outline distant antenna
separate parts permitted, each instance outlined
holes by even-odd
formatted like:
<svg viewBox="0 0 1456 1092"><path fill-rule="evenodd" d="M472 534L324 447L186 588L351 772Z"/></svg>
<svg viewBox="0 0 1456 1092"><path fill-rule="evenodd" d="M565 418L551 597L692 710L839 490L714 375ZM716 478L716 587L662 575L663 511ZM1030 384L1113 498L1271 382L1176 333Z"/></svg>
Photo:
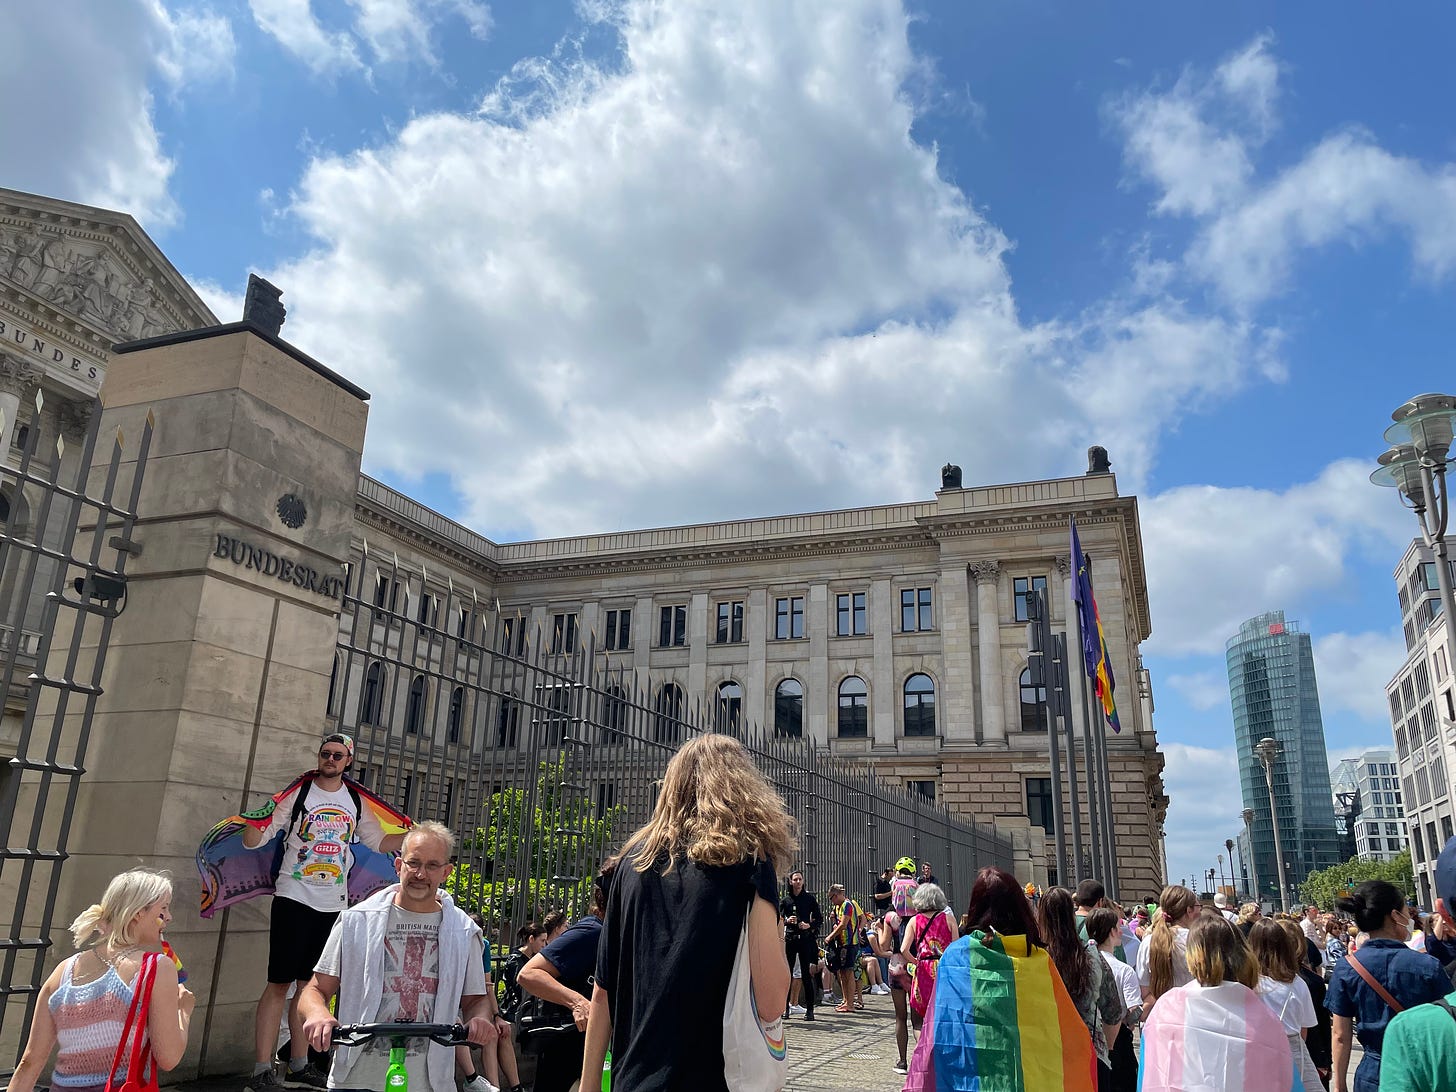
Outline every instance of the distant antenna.
<svg viewBox="0 0 1456 1092"><path fill-rule="evenodd" d="M281 303L281 289L255 274L249 274L244 306L243 321L272 336L278 336L286 317L286 309Z"/></svg>

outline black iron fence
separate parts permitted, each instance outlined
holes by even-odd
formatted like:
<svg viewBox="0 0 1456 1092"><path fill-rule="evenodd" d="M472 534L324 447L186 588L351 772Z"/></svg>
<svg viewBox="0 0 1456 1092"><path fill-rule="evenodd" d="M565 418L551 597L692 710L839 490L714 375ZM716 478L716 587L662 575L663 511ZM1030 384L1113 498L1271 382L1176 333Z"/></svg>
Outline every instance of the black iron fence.
<svg viewBox="0 0 1456 1092"><path fill-rule="evenodd" d="M603 858L649 817L665 766L680 744L698 732L718 731L736 734L783 796L800 827L802 869L810 889L821 893L835 881L867 898L880 871L903 855L929 861L953 900L965 899L975 870L989 863L1011 868L1013 851L1007 838L955 815L920 794L880 781L866 763L829 755L802 738L776 737L742 722L737 704L689 708L678 683L640 677L623 665L623 655L598 647L596 634L577 631L575 614L554 630L528 630L525 618L503 616L470 593L367 551L350 570L329 701L330 721L356 740L356 773L363 782L415 818L439 819L462 837L455 883L461 904L481 912L494 936L509 941L517 925L557 906L576 916L585 909L589 879Z"/></svg>

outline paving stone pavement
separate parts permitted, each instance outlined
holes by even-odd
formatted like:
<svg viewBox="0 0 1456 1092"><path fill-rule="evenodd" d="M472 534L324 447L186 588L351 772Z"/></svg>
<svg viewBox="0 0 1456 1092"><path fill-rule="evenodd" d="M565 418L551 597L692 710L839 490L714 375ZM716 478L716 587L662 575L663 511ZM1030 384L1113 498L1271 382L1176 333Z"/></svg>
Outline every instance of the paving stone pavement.
<svg viewBox="0 0 1456 1092"><path fill-rule="evenodd" d="M786 1031L789 1074L787 1092L900 1092L905 1078L891 1069L897 1058L893 1002L890 996L866 996L864 1011L845 1015L835 1013L832 1005L815 1008L815 1022L805 1022L800 1016L789 1019Z"/></svg>

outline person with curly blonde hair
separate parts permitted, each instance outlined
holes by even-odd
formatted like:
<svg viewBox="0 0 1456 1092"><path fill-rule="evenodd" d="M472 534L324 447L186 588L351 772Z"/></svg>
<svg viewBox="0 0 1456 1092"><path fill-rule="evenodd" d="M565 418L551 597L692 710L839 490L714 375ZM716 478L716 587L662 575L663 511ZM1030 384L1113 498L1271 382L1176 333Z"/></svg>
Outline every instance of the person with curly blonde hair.
<svg viewBox="0 0 1456 1092"><path fill-rule="evenodd" d="M746 918L753 1002L764 1022L780 1018L790 982L778 910L778 875L789 868L798 849L794 824L780 796L754 765L747 748L729 735L704 735L690 741L670 760L651 819L627 839L609 896L600 943L580 1088L599 1088L606 1049L611 1046L613 1082L620 1087L676 1087L725 1092L722 1019L741 934Z"/></svg>

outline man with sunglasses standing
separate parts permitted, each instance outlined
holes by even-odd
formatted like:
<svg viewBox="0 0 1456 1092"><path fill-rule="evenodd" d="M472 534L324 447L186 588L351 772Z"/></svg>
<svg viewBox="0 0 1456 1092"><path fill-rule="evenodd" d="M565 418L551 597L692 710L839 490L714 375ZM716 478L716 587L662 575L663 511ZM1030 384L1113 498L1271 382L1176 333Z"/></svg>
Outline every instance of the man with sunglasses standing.
<svg viewBox="0 0 1456 1092"><path fill-rule="evenodd" d="M319 748L317 769L278 797L266 828L245 827L242 832L243 845L253 849L282 834L284 838L271 911L267 982L255 1013L255 1069L243 1092L276 1092L281 1088L326 1088L328 1075L308 1062L308 1046L298 1008L299 995L312 976L335 921L348 904L348 875L354 859L349 845L357 840L375 851L393 855L403 843L405 834L386 834L373 810L362 803L359 789L344 778L353 761L353 741L347 734L326 734ZM271 1068L285 1002L288 1009L290 1059L285 1077L280 1081ZM287 999L290 983L298 985L292 1000Z"/></svg>

